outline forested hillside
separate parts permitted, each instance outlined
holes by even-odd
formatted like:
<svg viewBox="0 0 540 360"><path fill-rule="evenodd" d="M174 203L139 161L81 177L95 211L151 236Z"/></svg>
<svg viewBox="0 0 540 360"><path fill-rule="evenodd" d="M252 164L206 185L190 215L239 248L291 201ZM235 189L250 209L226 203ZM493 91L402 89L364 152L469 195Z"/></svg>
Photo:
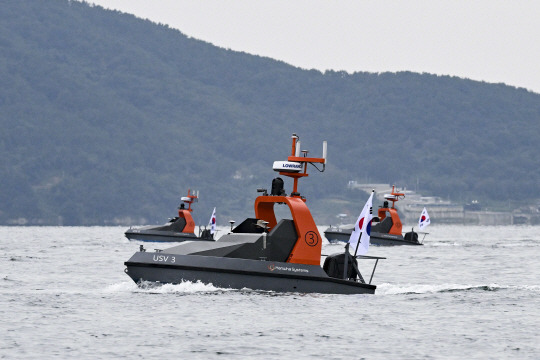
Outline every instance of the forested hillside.
<svg viewBox="0 0 540 360"><path fill-rule="evenodd" d="M352 179L414 187L418 181L423 192L465 202L475 198L485 203L516 202L540 196L538 142L540 138L540 95L501 84L489 84L460 78L411 73L368 73L322 72L296 68L279 61L223 49L186 36L176 30L128 15L66 0L7 0L2 3L0 14L0 185L0 225L24 218L31 224L97 224L159 222L174 214L180 198L189 188L201 190L194 218L200 223L207 223L213 206L218 208L218 224L252 215L256 187L269 187L274 174L271 168L273 160L285 160L290 150L290 135L294 132L301 136L302 144L314 157L321 154L323 140L327 140L329 164L322 175L313 169L309 178L301 181L300 187L320 223L342 211L341 207L361 208L366 199L359 193L347 193L346 184ZM291 182L286 179L286 190L291 191Z"/></svg>

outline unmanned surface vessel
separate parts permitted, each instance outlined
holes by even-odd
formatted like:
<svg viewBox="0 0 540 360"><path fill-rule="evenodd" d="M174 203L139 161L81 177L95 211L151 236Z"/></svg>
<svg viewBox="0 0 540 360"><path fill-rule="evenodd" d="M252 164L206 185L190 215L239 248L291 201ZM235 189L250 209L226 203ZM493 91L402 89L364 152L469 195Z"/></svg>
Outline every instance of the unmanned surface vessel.
<svg viewBox="0 0 540 360"><path fill-rule="evenodd" d="M399 199L403 199L405 195L396 191L393 185L391 194L385 194L385 200L383 206L378 209L378 216L373 218L371 227L370 242L371 245L385 246L408 245L424 245L418 239L418 233L413 231L402 234L402 224L396 208L395 204ZM331 226L324 231L324 235L330 242L341 241L345 242L349 241L351 234L355 226L339 227L335 227ZM388 201L393 202L390 208Z"/></svg>
<svg viewBox="0 0 540 360"><path fill-rule="evenodd" d="M195 223L191 215L192 210L191 204L198 201L198 192L192 192L188 188L188 195L181 198L182 203L178 209L178 216L171 219L165 224L161 225L151 225L138 228L131 228L126 231L125 235L129 240L133 240L155 242L180 242L189 240L210 241L214 241L213 236L209 229L199 229L199 237L194 233L195 229ZM186 210L184 203L189 205Z"/></svg>
<svg viewBox="0 0 540 360"><path fill-rule="evenodd" d="M200 282L222 288L245 289L285 292L356 294L363 293L374 294L376 287L371 282L379 257L353 256L348 252L348 246L344 253L328 256L321 268L321 257L322 239L304 198L300 194L297 187L299 178L308 176L307 169L308 164L322 164L322 172L326 163L326 141L323 145L323 158L309 158L306 151L300 157L300 142L294 133L292 139L292 152L286 161L275 162L273 167L280 175L293 177L293 192L287 196L283 187L283 181L279 176L273 180L270 196L265 189L256 189L262 194L255 199L255 217L247 219L215 242L197 242L187 241L167 249L148 252L142 246L126 263L125 272L137 283L144 281L160 283L179 283L183 281ZM376 260L369 282L365 281L358 268L357 258L364 259L372 259ZM282 219L278 222L273 208L278 204L288 206L293 219Z"/></svg>

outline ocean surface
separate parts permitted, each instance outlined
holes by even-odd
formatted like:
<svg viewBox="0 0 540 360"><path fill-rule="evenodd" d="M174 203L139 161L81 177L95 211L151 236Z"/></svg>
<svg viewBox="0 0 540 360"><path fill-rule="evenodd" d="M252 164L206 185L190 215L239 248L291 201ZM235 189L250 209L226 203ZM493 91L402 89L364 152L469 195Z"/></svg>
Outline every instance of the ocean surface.
<svg viewBox="0 0 540 360"><path fill-rule="evenodd" d="M291 293L285 294L247 290L229 290L196 283L140 288L124 273L124 263L139 247L140 242L129 242L123 235L125 227L0 227L0 359L36 359L65 358L92 359L144 358L153 359L485 359L540 359L540 227L524 226L487 227L431 225L423 247L371 247L368 254L388 258L379 262L373 280L377 286L376 295L328 295ZM323 244L323 254L342 252L343 245ZM374 261L362 260L359 266L368 279ZM146 249L165 248L172 245L160 243L145 243Z"/></svg>

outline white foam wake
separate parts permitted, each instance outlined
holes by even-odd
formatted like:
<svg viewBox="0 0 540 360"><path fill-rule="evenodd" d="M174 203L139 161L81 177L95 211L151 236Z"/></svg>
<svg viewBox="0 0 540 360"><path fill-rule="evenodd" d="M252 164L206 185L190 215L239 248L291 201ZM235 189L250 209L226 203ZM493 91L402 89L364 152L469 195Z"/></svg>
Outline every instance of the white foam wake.
<svg viewBox="0 0 540 360"><path fill-rule="evenodd" d="M423 294L436 293L449 292L470 291L474 290L481 291L494 291L511 288L509 286L503 286L496 284L477 284L473 285L469 284L442 284L432 285L424 284L426 285L418 284L396 284L384 283L377 286L377 291L375 292L379 295L410 294ZM531 289L523 288L525 290L529 290Z"/></svg>
<svg viewBox="0 0 540 360"><path fill-rule="evenodd" d="M145 281L138 284L131 281L125 281L125 282L109 285L104 291L108 293L125 292L151 293L153 294L181 294L202 293L215 292L232 291L229 289L225 289L216 287L211 284L205 284L199 281L196 282L184 281L178 284L158 284L151 282L147 282Z"/></svg>

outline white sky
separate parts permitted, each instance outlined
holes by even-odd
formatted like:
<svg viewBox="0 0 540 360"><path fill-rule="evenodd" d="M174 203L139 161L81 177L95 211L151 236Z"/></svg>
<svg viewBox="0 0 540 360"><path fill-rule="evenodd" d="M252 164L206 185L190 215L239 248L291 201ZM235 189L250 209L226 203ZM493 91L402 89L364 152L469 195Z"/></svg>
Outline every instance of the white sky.
<svg viewBox="0 0 540 360"><path fill-rule="evenodd" d="M540 93L540 1L532 0L475 0L409 0L405 1L369 0L178 0L87 0L107 8L116 9L178 29L186 35L209 42L221 47L274 58L305 69L359 71L379 72L404 70L449 75L521 87Z"/></svg>

